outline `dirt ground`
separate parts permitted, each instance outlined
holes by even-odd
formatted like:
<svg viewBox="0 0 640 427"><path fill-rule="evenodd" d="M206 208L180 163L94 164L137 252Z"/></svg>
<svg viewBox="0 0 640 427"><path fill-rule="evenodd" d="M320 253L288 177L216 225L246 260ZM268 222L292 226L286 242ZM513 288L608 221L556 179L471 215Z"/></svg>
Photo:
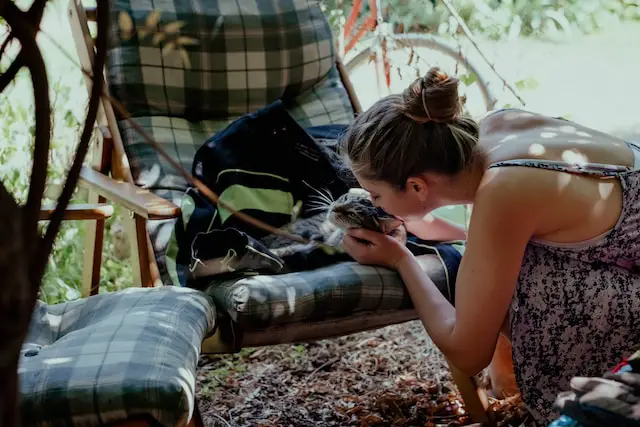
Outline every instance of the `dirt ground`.
<svg viewBox="0 0 640 427"><path fill-rule="evenodd" d="M264 427L287 426L301 427L330 426L457 426L470 424L456 388L451 379L445 359L432 343L419 322L415 321L372 331L302 345L283 345L245 350L239 354L210 357L203 356L198 370L197 387L201 412L207 426L225 427L258 426ZM517 400L493 401L493 409L502 426L518 425L522 412Z"/></svg>

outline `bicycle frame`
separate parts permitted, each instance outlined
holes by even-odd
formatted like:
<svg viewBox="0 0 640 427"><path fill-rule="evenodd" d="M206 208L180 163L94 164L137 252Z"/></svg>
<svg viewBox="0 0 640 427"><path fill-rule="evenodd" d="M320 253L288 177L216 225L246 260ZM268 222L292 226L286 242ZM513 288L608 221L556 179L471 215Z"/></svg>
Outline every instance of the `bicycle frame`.
<svg viewBox="0 0 640 427"><path fill-rule="evenodd" d="M345 54L351 50L367 31L373 32L377 29L378 23L378 0L369 0L369 4L371 11L364 24L359 27L355 35L346 43L347 38L351 33L362 8L363 0L354 0L353 7L345 23L343 34L346 44L345 43L344 54Z"/></svg>
<svg viewBox="0 0 640 427"><path fill-rule="evenodd" d="M383 22L381 7L381 0L368 0L370 8L370 12L364 23L359 27L355 35L347 41L348 37L351 33L362 8L363 0L354 0L353 7L345 23L343 33L343 37L345 46L342 55L346 55L353 48L366 32L373 32L380 37L379 27ZM379 66L382 65L387 90L390 89L391 80L390 71L391 67L387 55L387 43L386 38L382 37L380 45L382 61L380 65L380 60L377 54L377 48L373 56L376 64L376 72L378 84L380 83Z"/></svg>

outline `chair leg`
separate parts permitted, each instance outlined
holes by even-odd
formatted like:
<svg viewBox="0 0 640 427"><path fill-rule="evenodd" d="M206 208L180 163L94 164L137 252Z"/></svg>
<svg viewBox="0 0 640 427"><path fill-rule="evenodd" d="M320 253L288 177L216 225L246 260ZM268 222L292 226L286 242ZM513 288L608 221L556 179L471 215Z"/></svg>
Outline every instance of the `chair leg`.
<svg viewBox="0 0 640 427"><path fill-rule="evenodd" d="M140 272L141 286L144 287L153 287L153 283L150 265L150 260L151 260L149 252L148 238L146 226L146 219L138 215L134 215L134 221L135 229Z"/></svg>
<svg viewBox="0 0 640 427"><path fill-rule="evenodd" d="M97 295L99 292L100 276L102 257L105 224L104 220L86 221L86 233L84 251L83 267L82 288L81 294L84 297L91 295ZM105 199L93 192L89 192L89 203L104 203Z"/></svg>
<svg viewBox="0 0 640 427"><path fill-rule="evenodd" d="M133 286L150 287L154 286L154 278L151 271L150 245L146 229L146 219L131 212L123 218L123 224L129 237L131 248L130 252L133 278Z"/></svg>
<svg viewBox="0 0 640 427"><path fill-rule="evenodd" d="M488 410L489 405L487 396L483 389L479 387L475 377L470 377L458 369L451 363L447 361L453 378L464 401L465 407L469 415L472 422L481 424L487 426L494 426L495 422L489 417Z"/></svg>

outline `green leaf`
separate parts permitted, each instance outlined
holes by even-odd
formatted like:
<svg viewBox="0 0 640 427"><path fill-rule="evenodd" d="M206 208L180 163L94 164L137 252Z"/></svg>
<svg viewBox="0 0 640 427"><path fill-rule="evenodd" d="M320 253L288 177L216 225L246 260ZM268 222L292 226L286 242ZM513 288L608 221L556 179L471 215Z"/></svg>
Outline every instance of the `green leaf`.
<svg viewBox="0 0 640 427"><path fill-rule="evenodd" d="M473 73L467 73L459 76L458 76L461 82L463 82L466 86L470 86L477 81L477 76Z"/></svg>
<svg viewBox="0 0 640 427"><path fill-rule="evenodd" d="M530 77L531 78L526 78L515 82L515 85L517 89L522 90L531 90L535 89L539 86L539 82L534 78Z"/></svg>

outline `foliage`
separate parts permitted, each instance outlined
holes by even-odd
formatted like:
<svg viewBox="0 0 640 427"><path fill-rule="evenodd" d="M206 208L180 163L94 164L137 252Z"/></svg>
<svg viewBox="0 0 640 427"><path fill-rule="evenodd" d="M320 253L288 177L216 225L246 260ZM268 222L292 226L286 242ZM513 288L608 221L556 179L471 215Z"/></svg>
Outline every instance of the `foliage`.
<svg viewBox="0 0 640 427"><path fill-rule="evenodd" d="M27 194L30 174L24 172L32 169L33 133L33 110L32 95L24 96L25 86L29 77L27 72L21 72L16 78L16 82L0 95L0 171L0 180L21 204L25 202ZM78 101L72 101L73 92L71 81L54 80L50 75L53 130L52 134L47 188L44 203L52 204L61 189L72 161L80 130L83 110L73 111ZM41 299L49 303L54 303L79 297L81 287L85 230L86 224L83 220L63 223L42 282ZM119 211L107 221L105 235L101 281L102 289L109 291L131 286L132 278L129 262L116 258L115 242L113 236L112 229L117 226ZM74 203L86 203L86 195L77 191L74 199ZM74 87L82 89L84 84L79 71L77 75L79 80Z"/></svg>
<svg viewBox="0 0 640 427"><path fill-rule="evenodd" d="M449 0L468 25L476 34L495 39L514 38L520 36L547 37L559 33L579 32L588 34L623 20L640 20L640 0ZM435 33L443 35L453 35L459 32L458 25L440 0L381 0L386 20L395 24L396 31L402 32L415 31ZM321 4L329 17L335 32L339 31L352 8L353 0L321 0ZM364 6L361 14L368 12L368 6Z"/></svg>

